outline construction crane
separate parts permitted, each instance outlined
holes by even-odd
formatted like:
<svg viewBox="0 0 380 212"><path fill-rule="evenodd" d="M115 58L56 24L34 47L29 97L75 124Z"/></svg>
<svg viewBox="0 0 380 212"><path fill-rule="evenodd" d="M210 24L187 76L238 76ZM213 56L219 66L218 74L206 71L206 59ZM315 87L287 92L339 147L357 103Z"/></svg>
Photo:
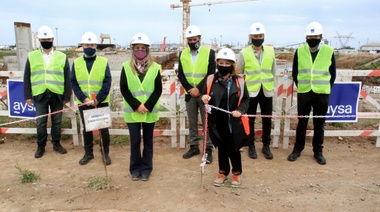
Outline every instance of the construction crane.
<svg viewBox="0 0 380 212"><path fill-rule="evenodd" d="M218 4L235 3L242 2L255 1L259 1L257 0L239 0L223 1L213 2L203 3L191 4L189 3L193 0L180 0L181 3L182 1L182 5L178 4L177 5L173 4L170 5L171 10L172 9L179 8L183 8L182 19L182 48L183 50L186 46L186 42L185 33L186 29L190 24L190 7L199 6L209 6Z"/></svg>

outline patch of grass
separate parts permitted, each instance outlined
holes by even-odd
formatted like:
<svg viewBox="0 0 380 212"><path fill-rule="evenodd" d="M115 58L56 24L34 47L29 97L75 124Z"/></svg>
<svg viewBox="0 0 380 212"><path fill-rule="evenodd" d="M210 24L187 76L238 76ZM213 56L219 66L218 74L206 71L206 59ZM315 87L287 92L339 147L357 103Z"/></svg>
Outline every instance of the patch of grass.
<svg viewBox="0 0 380 212"><path fill-rule="evenodd" d="M37 181L41 179L39 174L37 174L33 171L24 169L22 169L18 164L15 166L17 170L18 169L21 175L21 177L20 179L22 184L28 183L32 183Z"/></svg>
<svg viewBox="0 0 380 212"><path fill-rule="evenodd" d="M127 135L110 135L110 145L115 146L125 146L130 144L130 137Z"/></svg>
<svg viewBox="0 0 380 212"><path fill-rule="evenodd" d="M112 182L111 181L111 178L101 177L94 176L88 181L87 188L92 188L96 190L103 190L107 188L108 188L108 183Z"/></svg>
<svg viewBox="0 0 380 212"><path fill-rule="evenodd" d="M325 123L329 126L331 126L335 128L345 128L346 124L347 123L339 122L332 122L330 123Z"/></svg>

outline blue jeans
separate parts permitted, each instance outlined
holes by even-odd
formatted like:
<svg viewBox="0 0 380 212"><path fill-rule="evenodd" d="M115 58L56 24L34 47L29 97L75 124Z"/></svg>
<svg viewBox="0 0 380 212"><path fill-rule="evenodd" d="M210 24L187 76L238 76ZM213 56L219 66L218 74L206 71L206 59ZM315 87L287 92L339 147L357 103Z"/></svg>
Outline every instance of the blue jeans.
<svg viewBox="0 0 380 212"><path fill-rule="evenodd" d="M35 101L36 113L37 116L43 115L49 113L49 107L50 109L50 113L57 111L62 110L63 104L57 94L54 93L48 90L46 90L42 97L40 101L36 102ZM50 115L51 119L51 138L53 143L59 143L61 136L61 130L62 112L56 114ZM48 116L44 116L36 120L37 124L37 142L38 146L46 146L47 138L47 126Z"/></svg>
<svg viewBox="0 0 380 212"><path fill-rule="evenodd" d="M129 129L130 137L130 145L131 149L130 160L130 167L129 169L131 174L136 176L143 175L149 176L153 169L153 132L155 123L126 123ZM143 141L143 150L141 155L140 143L141 144L141 129L142 127Z"/></svg>

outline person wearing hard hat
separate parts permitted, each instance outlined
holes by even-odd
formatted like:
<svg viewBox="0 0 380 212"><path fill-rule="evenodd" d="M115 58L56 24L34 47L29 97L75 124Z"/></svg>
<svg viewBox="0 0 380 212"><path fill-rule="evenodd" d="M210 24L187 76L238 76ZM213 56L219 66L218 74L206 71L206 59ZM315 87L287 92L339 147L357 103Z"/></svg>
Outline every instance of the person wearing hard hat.
<svg viewBox="0 0 380 212"><path fill-rule="evenodd" d="M314 132L312 143L313 147L314 157L319 165L326 165L326 160L322 153L324 137L324 131L325 117L327 113L330 92L336 77L336 69L334 52L333 48L321 42L322 40L323 29L321 24L317 22L312 22L307 26L305 35L306 37L306 43L298 48L294 55L292 75L297 88L297 103L298 116L303 116L298 118L298 124L296 130L295 144L292 153L288 156L288 160L293 161L297 160L305 146L306 132L309 118L304 116L308 116L313 109L313 116L323 116L319 117L313 118Z"/></svg>
<svg viewBox="0 0 380 212"><path fill-rule="evenodd" d="M72 65L71 78L71 84L78 104L86 103L86 105L80 106L79 109L83 126L85 126L85 122L83 114L84 110L92 109L96 107L100 108L109 106L110 95L109 94L112 82L112 78L107 59L96 54L98 41L96 35L92 32L86 32L82 34L81 41L81 45L83 49L84 55L75 59ZM79 160L79 164L84 165L94 158L93 149L93 131L87 132L84 128L83 133L85 154L82 159ZM100 129L101 137L100 149L101 151L103 162L107 165L111 165L111 159L109 155L110 136L108 128ZM95 94L95 98L92 97L93 93Z"/></svg>
<svg viewBox="0 0 380 212"><path fill-rule="evenodd" d="M130 138L130 163L129 170L133 181L141 180L147 182L153 169L153 135L155 123L159 120L160 98L162 93L161 66L153 61L150 51L150 41L147 35L143 33L138 33L133 36L130 44L132 52L131 59L123 63L120 79L120 88L124 101L124 119L128 127ZM141 152L141 136L143 139L143 149Z"/></svg>
<svg viewBox="0 0 380 212"><path fill-rule="evenodd" d="M217 178L214 181L214 186L220 187L227 181L229 173L231 172L231 187L238 187L241 185L242 163L240 149L248 138L248 135L245 131L242 122L242 115L245 114L249 106L249 96L243 76L237 73L235 54L230 48L223 48L218 53L216 58L218 71L214 74L208 76L206 82L206 86L203 87L201 99L204 104L208 104L222 109L231 112L231 114L211 108L208 115L208 131L213 144L218 148L218 160L219 170ZM246 126L249 130L248 118ZM231 162L232 169L229 167Z"/></svg>
<svg viewBox="0 0 380 212"><path fill-rule="evenodd" d="M178 74L178 78L185 91L185 99L189 125L190 149L182 156L184 159L188 159L196 155L200 154L199 143L200 138L198 134L198 111L199 109L202 121L204 127L204 121L205 113L204 106L200 98L200 94L205 84L205 80L207 76L215 73L216 66L215 65L215 51L205 46L201 46L201 33L199 28L194 25L190 25L186 30L186 36L188 47L183 50L179 55ZM207 137L206 147L207 159L208 164L212 162L212 150L213 148L212 143L209 137Z"/></svg>
<svg viewBox="0 0 380 212"><path fill-rule="evenodd" d="M265 30L263 24L256 22L251 25L250 28L249 37L252 44L239 52L238 67L246 76L245 78L250 98L250 105L248 110L248 114L255 115L257 112L258 105L260 105L260 111L261 115L271 116L273 108L273 100L275 85L274 79L275 73L275 56L273 46L263 45L265 34ZM273 155L270 150L271 132L271 117L262 117L262 144L263 142L262 152L266 159L273 159ZM255 117L250 117L250 138L248 144L248 156L253 159L257 159L257 155L255 145Z"/></svg>
<svg viewBox="0 0 380 212"><path fill-rule="evenodd" d="M53 144L53 150L61 154L67 153L67 150L60 144L61 134L61 130L62 112L57 112L62 110L64 105L70 101L71 92L70 79L70 68L67 56L63 53L53 49L54 34L51 28L47 26L41 26L38 30L37 36L41 44L41 48L30 52L27 59L24 72L24 96L27 104L30 106L34 105L36 109L36 116L41 116L50 113L55 113L51 115L51 140ZM37 119L37 149L35 153L35 158L41 158L44 154L48 136L47 131L47 124L48 116L44 116Z"/></svg>

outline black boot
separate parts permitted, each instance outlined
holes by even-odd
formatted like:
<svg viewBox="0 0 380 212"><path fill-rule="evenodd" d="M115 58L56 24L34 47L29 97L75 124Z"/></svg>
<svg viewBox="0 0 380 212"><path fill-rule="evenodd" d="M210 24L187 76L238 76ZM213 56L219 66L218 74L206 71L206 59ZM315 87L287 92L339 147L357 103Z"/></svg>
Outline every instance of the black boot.
<svg viewBox="0 0 380 212"><path fill-rule="evenodd" d="M104 162L106 165L110 165L112 162L110 157L109 156L109 150L108 148L104 148L105 154L104 156L103 153L102 149L101 147L101 152L103 164Z"/></svg>
<svg viewBox="0 0 380 212"><path fill-rule="evenodd" d="M108 154L104 156L106 157L103 158L103 160L105 159L105 163L106 165L110 165L112 163L111 159ZM104 161L103 161L103 162L104 162Z"/></svg>
<svg viewBox="0 0 380 212"><path fill-rule="evenodd" d="M288 161L296 161L299 156L300 158L301 153L298 151L293 150L292 152L288 157Z"/></svg>
<svg viewBox="0 0 380 212"><path fill-rule="evenodd" d="M35 158L41 158L43 155L45 151L45 147L43 146L38 146L38 147L35 153Z"/></svg>
<svg viewBox="0 0 380 212"><path fill-rule="evenodd" d="M248 147L248 156L253 159L257 159L257 153L255 147L256 146L252 143L250 143Z"/></svg>
<svg viewBox="0 0 380 212"><path fill-rule="evenodd" d="M61 154L63 154L67 153L67 150L61 146L62 145L58 142L54 142L53 145L53 150Z"/></svg>
<svg viewBox="0 0 380 212"><path fill-rule="evenodd" d="M186 159L188 159L192 157L192 156L199 155L200 153L199 147L197 145L194 145L190 146L190 147L189 151L184 154L183 153L183 158Z"/></svg>
<svg viewBox="0 0 380 212"><path fill-rule="evenodd" d="M314 158L316 159L317 163L321 165L325 165L326 164L326 160L323 155L322 152L317 152L319 153L314 153Z"/></svg>
<svg viewBox="0 0 380 212"><path fill-rule="evenodd" d="M90 160L94 159L94 155L92 154L87 154L87 152L84 156L79 162L80 165L84 165L87 164Z"/></svg>
<svg viewBox="0 0 380 212"><path fill-rule="evenodd" d="M207 156L206 161L207 159L206 164L211 164L213 160L212 153L212 149L211 148L207 148L206 150Z"/></svg>
<svg viewBox="0 0 380 212"><path fill-rule="evenodd" d="M262 153L263 153L266 159L273 159L273 155L270 150L269 144L264 144L262 149Z"/></svg>

